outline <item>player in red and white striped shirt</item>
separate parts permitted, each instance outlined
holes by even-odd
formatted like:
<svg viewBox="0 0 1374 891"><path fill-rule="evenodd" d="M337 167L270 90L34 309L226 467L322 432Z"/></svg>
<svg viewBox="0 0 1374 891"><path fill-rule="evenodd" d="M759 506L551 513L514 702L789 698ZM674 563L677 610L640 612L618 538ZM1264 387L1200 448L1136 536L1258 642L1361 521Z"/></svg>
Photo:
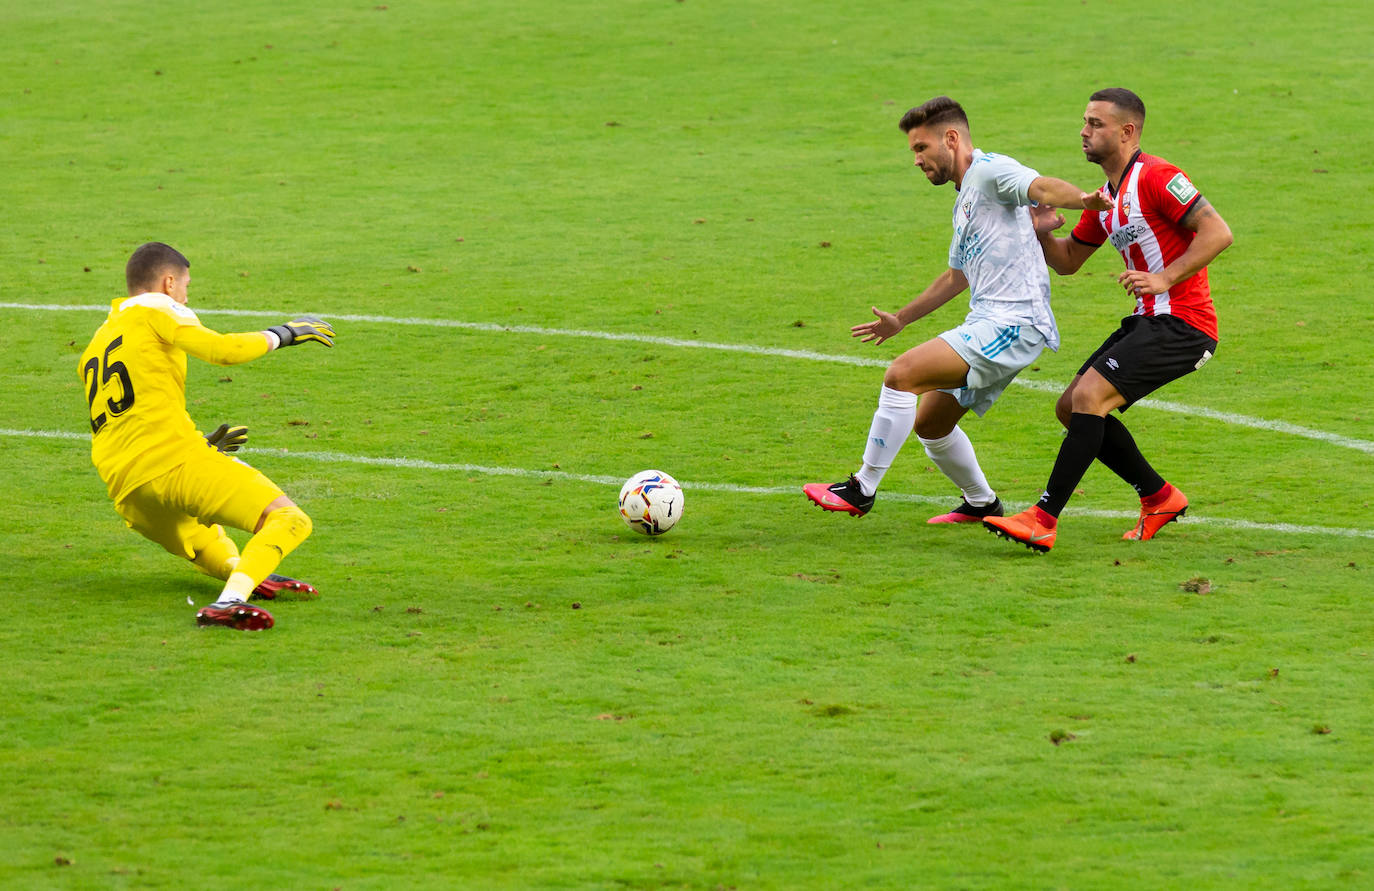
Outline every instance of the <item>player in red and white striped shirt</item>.
<svg viewBox="0 0 1374 891"><path fill-rule="evenodd" d="M1031 211L1047 264L1061 275L1073 274L1099 246L1109 243L1121 254L1127 268L1117 280L1136 300L1135 310L1084 364L1056 404L1056 414L1068 431L1044 492L1037 504L1015 516L984 519L990 531L1046 552L1054 545L1058 516L1095 458L1133 486L1142 501L1139 521L1122 538L1144 541L1185 512L1189 502L1181 491L1164 480L1144 458L1123 422L1109 414L1115 409L1122 412L1154 390L1204 365L1214 354L1218 339L1217 319L1208 284L1206 265L1233 242L1230 228L1180 169L1160 158L1142 153L1139 146L1146 110L1138 95L1120 87L1094 92L1086 108L1081 136L1086 159L1101 166L1115 202L1111 211L1085 211L1067 239L1050 234L1064 223L1064 216L1045 206Z"/></svg>

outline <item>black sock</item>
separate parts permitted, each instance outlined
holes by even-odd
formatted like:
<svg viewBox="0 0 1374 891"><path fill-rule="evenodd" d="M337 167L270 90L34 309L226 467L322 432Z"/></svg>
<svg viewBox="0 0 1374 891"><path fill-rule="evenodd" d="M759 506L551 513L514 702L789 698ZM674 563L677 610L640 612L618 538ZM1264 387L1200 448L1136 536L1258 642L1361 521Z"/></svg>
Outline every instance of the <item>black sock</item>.
<svg viewBox="0 0 1374 891"><path fill-rule="evenodd" d="M1138 495L1143 498L1158 492L1167 483L1142 455L1129 431L1120 420L1109 414L1105 419L1104 437L1097 459L1133 487Z"/></svg>
<svg viewBox="0 0 1374 891"><path fill-rule="evenodd" d="M1062 445L1048 481L1045 492L1038 501L1038 507L1056 518L1063 509L1087 470L1098 455L1103 445L1105 422L1103 417L1084 413L1073 413L1068 426L1068 433Z"/></svg>

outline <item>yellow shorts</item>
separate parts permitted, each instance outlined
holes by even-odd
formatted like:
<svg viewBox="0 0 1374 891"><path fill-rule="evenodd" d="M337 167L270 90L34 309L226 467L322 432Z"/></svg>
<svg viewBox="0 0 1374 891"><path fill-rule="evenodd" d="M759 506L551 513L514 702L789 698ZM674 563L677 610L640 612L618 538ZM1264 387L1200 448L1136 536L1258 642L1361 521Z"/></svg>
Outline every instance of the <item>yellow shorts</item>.
<svg viewBox="0 0 1374 891"><path fill-rule="evenodd" d="M253 532L265 507L285 494L262 473L243 462L211 448L195 451L191 458L176 468L138 487L114 506L130 528L176 555L193 560L197 552L219 538L221 531L214 528L217 524Z"/></svg>

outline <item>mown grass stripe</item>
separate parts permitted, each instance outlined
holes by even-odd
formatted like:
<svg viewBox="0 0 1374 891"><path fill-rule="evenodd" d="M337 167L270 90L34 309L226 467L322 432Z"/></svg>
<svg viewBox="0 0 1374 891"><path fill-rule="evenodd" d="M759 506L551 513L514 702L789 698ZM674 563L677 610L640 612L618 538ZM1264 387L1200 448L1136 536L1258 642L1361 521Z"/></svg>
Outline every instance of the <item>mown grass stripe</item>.
<svg viewBox="0 0 1374 891"><path fill-rule="evenodd" d="M623 477L601 474L579 474L561 470L506 467L463 462L438 462L416 458L367 456L328 451L292 451L280 449L245 449L240 454L254 453L277 458L333 463L350 463L359 465L525 478L552 479L618 487L624 483ZM1205 525L1227 529L1260 531L1283 534L1304 534L1374 539L1374 530L1281 523L1263 523L1239 519L1205 516L1181 520L1188 525ZM685 490L753 495L782 495L800 497L800 486L757 486L689 480L680 480ZM79 432L6 429L0 427L0 436L85 441L89 434ZM945 505L951 501L950 497L918 494L883 492L883 501ZM1136 512L1081 509L1069 509L1069 515L1125 520L1136 519ZM1025 506L1007 504L1010 509Z"/></svg>
<svg viewBox="0 0 1374 891"><path fill-rule="evenodd" d="M711 350L867 367L886 368L891 360L742 344L733 344L640 334L490 323L442 319L325 313L331 321L338 321L457 329L486 332L532 334L544 336L573 337ZM1136 402L1137 406L1244 427L1300 437L1374 455L1374 442L1290 423L1168 401L1147 398ZM99 305L32 304L0 302L0 308L39 311L107 311L108 307ZM196 307L197 314L261 318L282 318L284 312L234 309L213 309ZM1013 384L1037 391L1058 393L1064 389L1064 382L1016 378Z"/></svg>

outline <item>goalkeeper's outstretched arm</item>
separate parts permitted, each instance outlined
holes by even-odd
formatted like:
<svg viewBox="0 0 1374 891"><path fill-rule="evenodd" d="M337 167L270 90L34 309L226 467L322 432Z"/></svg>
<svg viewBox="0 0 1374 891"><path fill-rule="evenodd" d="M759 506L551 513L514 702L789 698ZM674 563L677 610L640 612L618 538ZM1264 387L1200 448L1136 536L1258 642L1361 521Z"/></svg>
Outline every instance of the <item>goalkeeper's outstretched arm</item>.
<svg viewBox="0 0 1374 891"><path fill-rule="evenodd" d="M184 325L178 328L173 343L190 355L215 365L236 365L253 360L276 348L310 342L331 346L336 333L330 324L316 317L307 316L258 332L222 334L199 325Z"/></svg>

